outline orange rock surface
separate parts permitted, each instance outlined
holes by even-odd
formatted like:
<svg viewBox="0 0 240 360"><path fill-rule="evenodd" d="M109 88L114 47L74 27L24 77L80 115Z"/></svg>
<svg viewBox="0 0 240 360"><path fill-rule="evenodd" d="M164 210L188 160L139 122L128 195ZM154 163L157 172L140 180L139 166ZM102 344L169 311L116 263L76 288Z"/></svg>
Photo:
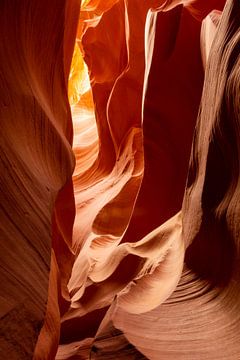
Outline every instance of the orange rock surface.
<svg viewBox="0 0 240 360"><path fill-rule="evenodd" d="M3 0L0 4L0 115L1 119L0 142L0 245L0 359L17 360L117 359L186 360L240 360L240 281L239 277L240 191L239 178L240 140L240 5L238 0L167 0L89 0L15 1Z"/></svg>

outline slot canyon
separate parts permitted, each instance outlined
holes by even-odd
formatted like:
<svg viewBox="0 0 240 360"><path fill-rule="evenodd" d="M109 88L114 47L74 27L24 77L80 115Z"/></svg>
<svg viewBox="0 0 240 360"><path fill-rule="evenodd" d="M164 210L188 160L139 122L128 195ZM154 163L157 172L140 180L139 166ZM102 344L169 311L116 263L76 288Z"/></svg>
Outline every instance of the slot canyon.
<svg viewBox="0 0 240 360"><path fill-rule="evenodd" d="M216 360L240 360L240 0L0 0L0 310L0 360Z"/></svg>

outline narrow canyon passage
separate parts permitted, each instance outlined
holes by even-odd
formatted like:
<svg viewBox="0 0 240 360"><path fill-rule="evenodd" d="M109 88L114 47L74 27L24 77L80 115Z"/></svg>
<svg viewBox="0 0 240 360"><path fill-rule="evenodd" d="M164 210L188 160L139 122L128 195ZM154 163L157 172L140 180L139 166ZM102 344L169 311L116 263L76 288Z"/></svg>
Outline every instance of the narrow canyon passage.
<svg viewBox="0 0 240 360"><path fill-rule="evenodd" d="M16 1L1 0L0 5L0 209L0 359L17 360L33 359L38 360L138 359L163 360L240 360L240 268L239 264L240 204L239 169L240 165L240 4L238 0L57 0Z"/></svg>

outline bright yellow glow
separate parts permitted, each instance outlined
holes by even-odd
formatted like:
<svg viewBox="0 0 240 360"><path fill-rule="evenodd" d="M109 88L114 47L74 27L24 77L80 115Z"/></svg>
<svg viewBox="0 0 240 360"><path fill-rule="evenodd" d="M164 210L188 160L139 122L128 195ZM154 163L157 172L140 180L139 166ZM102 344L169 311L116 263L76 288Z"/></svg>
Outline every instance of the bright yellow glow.
<svg viewBox="0 0 240 360"><path fill-rule="evenodd" d="M99 148L98 138L98 134L95 116L93 99L87 65L85 64L82 53L78 44L78 40L76 40L70 70L68 86L68 96L71 107L73 126L74 137L73 140L73 150L76 160L76 165L73 177L74 191L76 191L76 182L79 176L89 169L94 162L97 156ZM78 31L78 39L81 39L81 25ZM83 1L82 6L88 2L89 1Z"/></svg>
<svg viewBox="0 0 240 360"><path fill-rule="evenodd" d="M70 73L69 77L68 90L69 101L71 105L76 105L79 101L82 95L87 92L90 88L90 83L88 74L88 70L83 58L82 54L77 43L76 43L74 48L74 52L72 60Z"/></svg>
<svg viewBox="0 0 240 360"><path fill-rule="evenodd" d="M89 0L82 0L81 4L81 8L82 8L87 5L89 5L87 4L91 1Z"/></svg>

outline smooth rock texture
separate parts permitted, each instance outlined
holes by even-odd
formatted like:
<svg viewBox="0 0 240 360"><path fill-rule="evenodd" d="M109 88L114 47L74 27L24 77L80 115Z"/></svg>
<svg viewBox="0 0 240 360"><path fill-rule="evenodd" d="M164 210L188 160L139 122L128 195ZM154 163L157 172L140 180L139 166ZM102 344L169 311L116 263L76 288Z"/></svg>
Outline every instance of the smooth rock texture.
<svg viewBox="0 0 240 360"><path fill-rule="evenodd" d="M3 0L0 5L0 115L1 119L0 152L1 247L0 252L0 359L68 360L106 359L195 360L238 360L240 356L239 238L240 200L239 172L240 146L240 5L238 0L190 0L95 0L11 1Z"/></svg>
<svg viewBox="0 0 240 360"><path fill-rule="evenodd" d="M67 92L67 83L75 37L77 23L74 19L79 20L75 13L79 11L79 2L52 1L50 5L48 1L9 1L1 1L0 10L0 70L1 76L0 89L1 115L0 148L1 184L0 188L1 210L1 237L0 262L1 266L0 279L1 283L0 296L1 300L0 311L0 359L32 359L38 336L44 322L49 291L54 292L55 283L53 289L49 289L49 280L52 240L52 218L56 218L59 237L56 247L60 249L69 232L69 244L71 244L71 233L68 229L74 217L74 202L73 193L60 205L55 203L59 192L67 182L71 189L71 177L74 166L74 157L71 147L73 133L71 115ZM66 208L68 212L68 223L58 222ZM71 33L67 30L65 24L73 20ZM52 337L57 339L53 332Z"/></svg>

